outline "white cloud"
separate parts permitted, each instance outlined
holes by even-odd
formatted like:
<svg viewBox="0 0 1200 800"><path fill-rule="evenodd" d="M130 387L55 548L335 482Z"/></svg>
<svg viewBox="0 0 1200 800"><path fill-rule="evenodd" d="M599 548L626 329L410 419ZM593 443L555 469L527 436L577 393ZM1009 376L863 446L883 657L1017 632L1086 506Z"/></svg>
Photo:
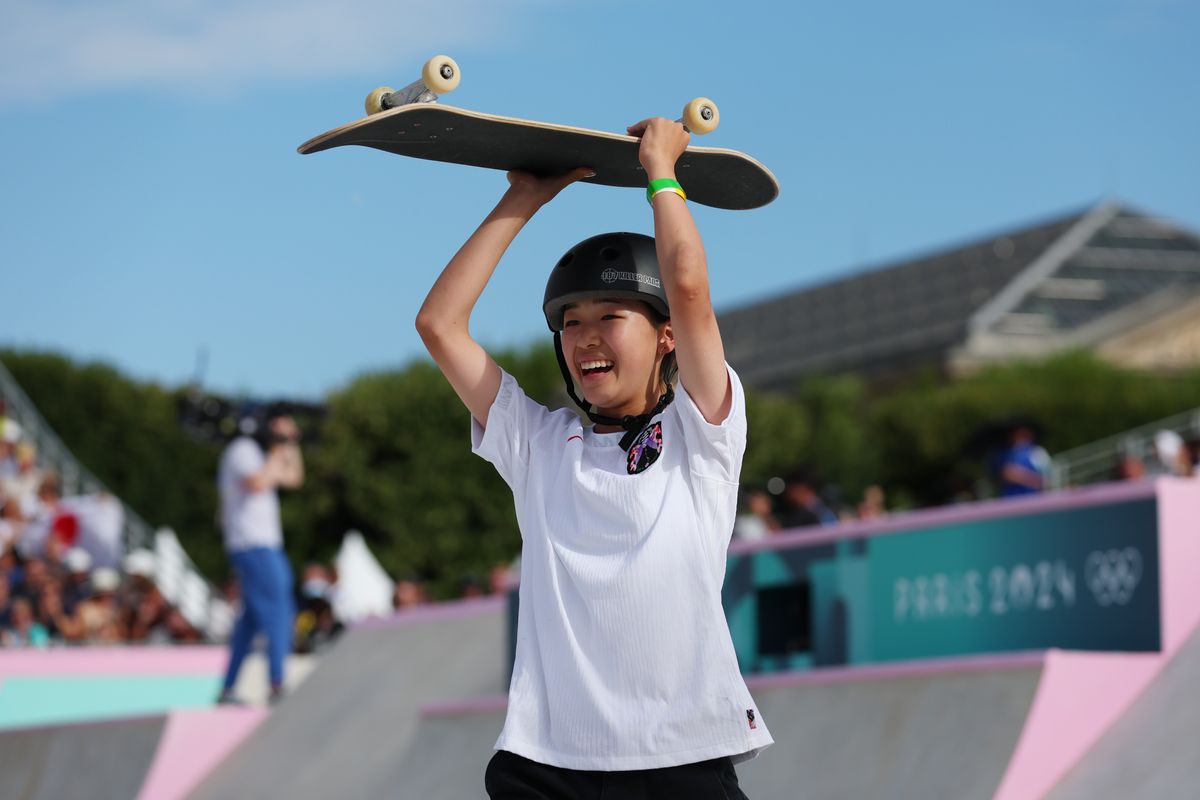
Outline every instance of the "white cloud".
<svg viewBox="0 0 1200 800"><path fill-rule="evenodd" d="M425 57L475 43L501 40L539 1L501 2L494 0L440 0L436 3L395 0L114 0L5 0L0 5L0 104L77 96L98 90L174 86L191 89L223 91L273 81L329 77L405 63L420 64Z"/></svg>

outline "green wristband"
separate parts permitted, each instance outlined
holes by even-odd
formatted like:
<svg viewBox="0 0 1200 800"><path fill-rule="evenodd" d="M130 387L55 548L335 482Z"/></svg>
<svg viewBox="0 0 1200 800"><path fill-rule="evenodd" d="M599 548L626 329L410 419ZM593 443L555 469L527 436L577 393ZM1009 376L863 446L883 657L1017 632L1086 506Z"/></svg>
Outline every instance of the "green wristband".
<svg viewBox="0 0 1200 800"><path fill-rule="evenodd" d="M677 194L686 201L687 197L680 183L674 179L666 178L662 178L649 181L646 193L648 203L652 204L654 196L663 191L671 191Z"/></svg>

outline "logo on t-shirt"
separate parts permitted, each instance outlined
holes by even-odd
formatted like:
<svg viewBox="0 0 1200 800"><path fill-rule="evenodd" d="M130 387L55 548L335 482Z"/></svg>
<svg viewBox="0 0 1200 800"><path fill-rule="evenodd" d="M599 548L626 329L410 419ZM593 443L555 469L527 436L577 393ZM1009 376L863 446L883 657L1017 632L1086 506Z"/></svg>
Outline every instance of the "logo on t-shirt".
<svg viewBox="0 0 1200 800"><path fill-rule="evenodd" d="M755 711L752 709L746 709L746 715L750 729L753 730L757 729Z"/></svg>
<svg viewBox="0 0 1200 800"><path fill-rule="evenodd" d="M627 468L629 474L638 474L644 471L660 457L663 446L663 438L661 421L654 424L644 429L637 437L628 451Z"/></svg>

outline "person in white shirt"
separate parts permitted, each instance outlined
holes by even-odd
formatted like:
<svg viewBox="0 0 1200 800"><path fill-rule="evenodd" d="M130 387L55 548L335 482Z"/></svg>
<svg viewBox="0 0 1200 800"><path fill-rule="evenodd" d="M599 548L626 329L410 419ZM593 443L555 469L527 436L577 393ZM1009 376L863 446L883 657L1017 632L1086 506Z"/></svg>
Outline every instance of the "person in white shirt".
<svg viewBox="0 0 1200 800"><path fill-rule="evenodd" d="M218 482L221 521L225 546L240 586L242 608L230 638L230 656L218 703L236 702L233 691L240 669L258 632L266 634L271 700L281 697L284 677L284 662L291 646L294 611L291 567L283 548L283 537L277 488L299 489L304 478L299 429L289 416L271 416L261 428L261 442L247 434L260 432L254 427L229 443L220 460Z"/></svg>
<svg viewBox="0 0 1200 800"><path fill-rule="evenodd" d="M472 415L473 450L493 464L512 489L523 540L517 644L506 722L484 780L490 797L742 797L733 764L752 757L773 741L741 676L720 601L746 434L745 407L740 381L727 364L710 296L705 251L673 170L690 137L681 124L655 118L631 126L648 179L656 238L623 233L594 236L568 251L550 274L543 306L569 392L593 425L567 410L550 411L529 399L468 333L471 312L506 249L538 209L588 170L542 179L514 171L500 203L442 271L417 317L417 327L431 355Z"/></svg>

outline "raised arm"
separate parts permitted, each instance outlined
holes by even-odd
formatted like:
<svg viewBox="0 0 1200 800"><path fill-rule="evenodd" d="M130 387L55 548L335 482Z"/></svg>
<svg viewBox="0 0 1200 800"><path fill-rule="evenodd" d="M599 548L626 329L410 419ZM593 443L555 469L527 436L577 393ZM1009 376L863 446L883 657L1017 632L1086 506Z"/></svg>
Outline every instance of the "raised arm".
<svg viewBox="0 0 1200 800"><path fill-rule="evenodd" d="M732 403L732 392L726 367L722 340L710 298L706 256L701 238L685 201L673 191L657 193L653 201L654 225L658 258L670 309L680 379L708 423L719 424L728 416ZM630 135L642 137L639 157L649 180L675 179L675 165L691 137L681 124L660 118L642 121L629 128Z"/></svg>
<svg viewBox="0 0 1200 800"><path fill-rule="evenodd" d="M244 477L241 482L247 491L256 493L277 488L296 489L302 487L304 480L303 460L299 444L300 438L299 428L291 417L276 417L269 422L273 432L280 441L270 446L261 469Z"/></svg>
<svg viewBox="0 0 1200 800"><path fill-rule="evenodd" d="M540 180L524 173L509 173L510 187L498 204L446 266L428 294L416 320L416 326L427 349L464 404L480 425L486 427L488 413L500 387L501 369L471 336L469 330L470 315L505 251L523 227L541 207L566 186L587 174L589 170L582 168L563 176Z"/></svg>

